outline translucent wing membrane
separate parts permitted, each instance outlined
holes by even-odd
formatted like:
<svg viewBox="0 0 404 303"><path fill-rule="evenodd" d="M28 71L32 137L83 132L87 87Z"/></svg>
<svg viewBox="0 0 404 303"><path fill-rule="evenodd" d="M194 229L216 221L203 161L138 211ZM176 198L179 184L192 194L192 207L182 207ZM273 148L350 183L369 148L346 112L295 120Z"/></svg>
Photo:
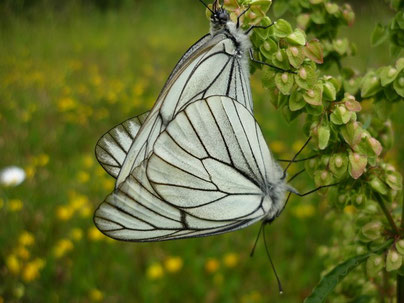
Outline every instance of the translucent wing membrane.
<svg viewBox="0 0 404 303"><path fill-rule="evenodd" d="M230 97L245 106L248 112L253 112L253 104L250 90L248 64L240 55L234 41L222 33L207 41L203 39L203 45L196 49L192 48L195 52L186 54L186 60L175 68L175 73L171 75L150 114L143 125L130 149L117 179L117 186L126 179L133 169L152 153L153 146L158 134L163 131L176 114L194 101L214 95L221 95Z"/></svg>
<svg viewBox="0 0 404 303"><path fill-rule="evenodd" d="M222 233L242 228L263 218L269 211L273 203L266 191L266 186L270 180L273 161L258 125L249 110L236 101L227 97L214 96L194 102L178 113L156 140L151 156L133 170L129 176L98 208L94 217L95 224L105 234L116 239L132 241L159 241L180 238L204 236Z"/></svg>
<svg viewBox="0 0 404 303"><path fill-rule="evenodd" d="M123 164L129 150L140 128L144 122L149 112L147 112L136 117L130 119L114 127L100 138L96 145L95 151L97 160L108 173L115 178L117 177Z"/></svg>

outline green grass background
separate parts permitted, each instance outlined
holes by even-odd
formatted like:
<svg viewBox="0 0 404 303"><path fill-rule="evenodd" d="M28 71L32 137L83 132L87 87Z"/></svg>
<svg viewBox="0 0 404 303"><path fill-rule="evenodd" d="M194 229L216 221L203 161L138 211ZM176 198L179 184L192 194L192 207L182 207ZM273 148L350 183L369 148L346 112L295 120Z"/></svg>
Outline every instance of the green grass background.
<svg viewBox="0 0 404 303"><path fill-rule="evenodd" d="M175 0L154 0L103 11L87 6L74 5L51 9L40 6L28 12L4 13L0 25L0 166L17 165L26 169L30 175L23 184L14 188L0 188L0 302L88 302L93 301L116 302L301 302L310 292L325 268L322 258L316 257L319 246L330 244L331 223L324 219L329 205L327 199L314 195L301 199L292 199L284 212L268 229L268 241L285 293L280 295L262 243L258 245L254 258L248 257L259 228L258 224L241 231L213 237L145 244L110 241L94 232L91 213L113 188L112 178L101 170L93 155L95 143L102 134L114 125L150 109L175 63L189 46L209 30L203 7L197 1ZM251 79L257 117L267 140L277 157L291 157L305 140L301 129L302 119L288 125L270 104L257 73ZM367 66L373 68L393 62L385 45L374 49L370 48L369 35L376 21L386 23L391 13L379 2L356 3L357 21L353 27L344 29L340 36L346 35L358 45L358 55L345 61L363 72ZM403 138L402 105L397 105L392 117L397 131L397 144L389 156L401 170L403 162ZM24 276L28 264L39 258L45 263L34 278ZM171 257L179 257L184 265L177 271L171 274L163 264ZM302 191L313 188L306 175L293 182ZM34 244L24 246L18 238L27 231L34 236ZM235 266L226 265L225 259L230 254L238 258ZM56 251L62 248L61 239L71 243L61 257ZM205 265L213 259L220 265L210 273ZM10 255L18 261L19 270L10 270ZM161 266L163 273L154 277L149 271ZM12 208L22 202L22 209ZM83 236L71 236L81 232Z"/></svg>

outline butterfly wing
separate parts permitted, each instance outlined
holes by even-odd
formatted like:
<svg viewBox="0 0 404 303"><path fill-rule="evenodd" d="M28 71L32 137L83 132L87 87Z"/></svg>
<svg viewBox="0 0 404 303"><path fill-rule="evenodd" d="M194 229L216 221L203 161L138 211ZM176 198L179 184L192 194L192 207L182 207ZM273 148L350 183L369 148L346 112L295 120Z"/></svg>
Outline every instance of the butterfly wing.
<svg viewBox="0 0 404 303"><path fill-rule="evenodd" d="M272 200L265 192L266 177L273 161L258 125L249 111L238 102L227 97L214 96L194 102L181 111L156 140L153 154L144 164L136 167L129 176L98 208L94 217L95 224L105 234L116 239L132 241L157 241L217 234L243 228L265 217L272 207Z"/></svg>
<svg viewBox="0 0 404 303"><path fill-rule="evenodd" d="M222 95L231 97L243 105L251 112L253 107L250 88L248 67L238 53L237 46L234 41L223 34L219 34L209 39L205 38L199 43L197 47L193 47L179 63L172 74L142 127L139 131L125 159L117 179L116 187L123 182L133 169L149 156L152 151L153 145L158 136L166 127L176 114L193 101L213 95Z"/></svg>
<svg viewBox="0 0 404 303"><path fill-rule="evenodd" d="M96 158L105 170L112 176L116 178L118 175L133 141L149 113L149 111L133 118L127 120L111 129L98 140L95 150Z"/></svg>

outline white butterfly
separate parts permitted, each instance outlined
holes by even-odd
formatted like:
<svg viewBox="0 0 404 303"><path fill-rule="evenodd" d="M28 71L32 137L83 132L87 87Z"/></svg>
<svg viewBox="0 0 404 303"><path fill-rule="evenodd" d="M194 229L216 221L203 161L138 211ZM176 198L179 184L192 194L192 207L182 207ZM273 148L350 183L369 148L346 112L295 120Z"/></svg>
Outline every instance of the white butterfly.
<svg viewBox="0 0 404 303"><path fill-rule="evenodd" d="M95 212L94 221L97 227L105 234L115 239L133 241L157 241L218 234L243 228L259 220L272 221L283 210L285 203L284 195L286 191L295 192L285 181L285 173L272 157L258 125L250 111L240 103L226 96L211 96L192 103L178 113L156 140L151 156L133 170L126 180L111 194L105 200Z"/></svg>
<svg viewBox="0 0 404 303"><path fill-rule="evenodd" d="M152 151L154 143L159 135L167 126L174 116L192 102L196 100L214 95L221 95L230 97L246 107L249 112L254 112L249 80L249 67L248 56L251 46L248 34L251 29L259 26L255 26L244 32L238 24L231 21L228 12L222 8L216 0L212 6L211 27L210 34L206 35L193 45L189 49L178 62L168 79L151 111L137 117L128 120L107 132L98 142L96 148L96 155L99 162L109 174L116 178L116 188L124 182L133 169L149 156Z"/></svg>

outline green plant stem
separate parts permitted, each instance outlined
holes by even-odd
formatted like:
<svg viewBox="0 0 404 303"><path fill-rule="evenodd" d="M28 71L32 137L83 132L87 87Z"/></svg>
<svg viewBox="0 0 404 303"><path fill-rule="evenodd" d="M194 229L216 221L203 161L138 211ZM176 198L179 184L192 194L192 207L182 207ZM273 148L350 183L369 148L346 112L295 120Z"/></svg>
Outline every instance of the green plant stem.
<svg viewBox="0 0 404 303"><path fill-rule="evenodd" d="M382 210L386 217L395 234L396 235L400 235L400 232L389 211L386 206L383 199L379 194L375 194L377 201L382 209Z"/></svg>
<svg viewBox="0 0 404 303"><path fill-rule="evenodd" d="M397 274L397 302L400 303L404 302L404 276L403 276L398 273ZM404 201L403 199L402 206L402 210L401 225L400 223L401 230L404 229Z"/></svg>

